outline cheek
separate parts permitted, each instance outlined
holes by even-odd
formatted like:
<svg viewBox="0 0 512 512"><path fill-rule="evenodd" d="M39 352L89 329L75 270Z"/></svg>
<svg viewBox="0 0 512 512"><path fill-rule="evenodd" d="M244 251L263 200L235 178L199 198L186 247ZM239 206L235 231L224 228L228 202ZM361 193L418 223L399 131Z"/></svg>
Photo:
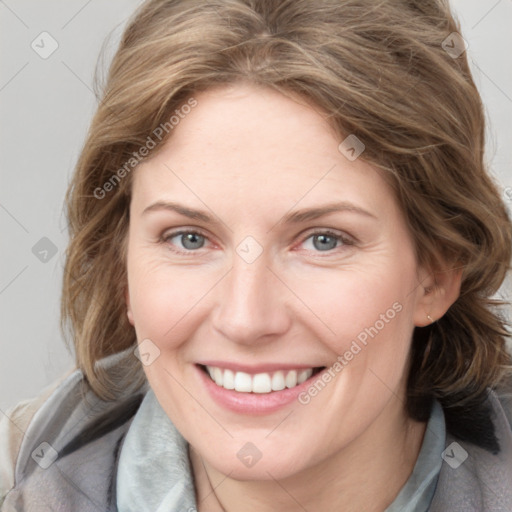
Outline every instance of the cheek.
<svg viewBox="0 0 512 512"><path fill-rule="evenodd" d="M213 283L212 276L198 268L187 268L173 267L161 261L138 258L134 258L128 261L128 279L130 299L130 304L138 340L149 338L158 345L164 345L168 348L173 344L173 340L179 340L178 332L183 332L191 321L197 321L197 317L201 312L201 305Z"/></svg>
<svg viewBox="0 0 512 512"><path fill-rule="evenodd" d="M306 298L306 304L311 304L311 311L325 327L317 332L323 332L322 338L336 354L342 354L351 348L353 341L358 341L361 347L369 346L370 341L379 340L381 344L394 341L399 342L398 338L410 333L413 323L409 303L412 297L409 293L413 275L408 276L406 270L402 271L386 266L385 273L381 267L367 265L364 269L341 270L337 272L331 272L323 278L316 280L314 287L305 285L296 294Z"/></svg>

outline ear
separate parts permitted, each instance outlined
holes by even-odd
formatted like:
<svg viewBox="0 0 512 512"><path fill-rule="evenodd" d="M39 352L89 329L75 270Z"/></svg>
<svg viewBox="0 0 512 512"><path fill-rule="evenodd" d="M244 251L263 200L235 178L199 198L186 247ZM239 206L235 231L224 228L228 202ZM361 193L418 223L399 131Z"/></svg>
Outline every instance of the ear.
<svg viewBox="0 0 512 512"><path fill-rule="evenodd" d="M426 326L440 319L457 299L460 294L463 267L459 264L450 265L443 262L441 267L437 270L430 270L422 269L419 274L420 284L418 287L417 299L414 317L414 322L415 326L422 327Z"/></svg>
<svg viewBox="0 0 512 512"><path fill-rule="evenodd" d="M134 325L133 314L131 308L129 292L128 286L126 286L125 289L125 301L127 308L127 315L129 322L133 327Z"/></svg>

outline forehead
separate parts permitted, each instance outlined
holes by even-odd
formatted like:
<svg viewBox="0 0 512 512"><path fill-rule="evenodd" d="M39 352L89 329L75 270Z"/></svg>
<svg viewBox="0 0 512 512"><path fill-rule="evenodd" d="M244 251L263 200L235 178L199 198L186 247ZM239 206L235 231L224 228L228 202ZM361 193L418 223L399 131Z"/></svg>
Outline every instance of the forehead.
<svg viewBox="0 0 512 512"><path fill-rule="evenodd" d="M271 89L247 85L230 85L209 90L193 95L198 104L173 127L171 136L155 156L139 166L135 171L133 192L134 202L146 203L163 194L185 194L196 203L201 197L229 202L230 207L253 208L281 205L285 209L300 201L306 207L310 201L355 199L374 209L381 203L392 201L391 191L378 171L360 158L350 162L339 150L340 139L326 120L326 113L316 106L297 101Z"/></svg>

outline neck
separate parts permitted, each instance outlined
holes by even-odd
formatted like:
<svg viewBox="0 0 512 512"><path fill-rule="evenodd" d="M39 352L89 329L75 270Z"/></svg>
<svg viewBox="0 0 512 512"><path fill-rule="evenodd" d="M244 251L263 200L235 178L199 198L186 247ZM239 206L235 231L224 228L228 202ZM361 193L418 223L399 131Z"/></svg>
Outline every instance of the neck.
<svg viewBox="0 0 512 512"><path fill-rule="evenodd" d="M317 464L308 467L281 480L271 479L255 481L236 480L219 472L190 447L190 457L195 478L198 512L229 512L243 510L247 512L263 512L279 510L303 512L307 510L331 510L381 512L391 504L411 474L419 453L426 427L425 423L416 422L406 417L402 402L394 398L372 425L349 445L342 448Z"/></svg>

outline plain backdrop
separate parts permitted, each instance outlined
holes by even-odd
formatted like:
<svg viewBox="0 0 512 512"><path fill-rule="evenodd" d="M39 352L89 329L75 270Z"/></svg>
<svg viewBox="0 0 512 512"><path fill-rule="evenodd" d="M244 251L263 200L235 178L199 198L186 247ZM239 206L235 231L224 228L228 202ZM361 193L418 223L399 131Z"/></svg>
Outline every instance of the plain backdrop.
<svg viewBox="0 0 512 512"><path fill-rule="evenodd" d="M64 253L67 242L66 221L63 215L63 197L96 104L92 88L94 70L103 44L107 37L105 68L114 51L126 21L140 2L135 0L46 0L0 0L0 234L1 238L0 281L0 413L19 401L33 396L73 366L73 359L66 347L59 331L59 305ZM492 172L503 186L504 197L511 207L512 193L507 198L506 187L512 187L512 11L512 0L452 0L452 5L461 22L463 36L469 45L467 50L476 82L485 103L488 118L487 157ZM500 293L509 297L508 285Z"/></svg>

